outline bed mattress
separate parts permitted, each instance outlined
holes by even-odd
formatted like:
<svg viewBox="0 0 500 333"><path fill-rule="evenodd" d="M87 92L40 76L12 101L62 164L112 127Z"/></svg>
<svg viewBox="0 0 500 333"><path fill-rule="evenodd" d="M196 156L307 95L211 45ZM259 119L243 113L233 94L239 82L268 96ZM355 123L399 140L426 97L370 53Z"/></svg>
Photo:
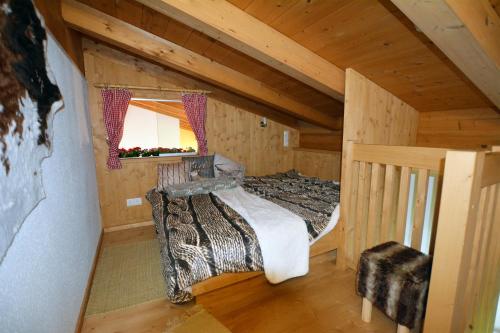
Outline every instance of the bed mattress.
<svg viewBox="0 0 500 333"><path fill-rule="evenodd" d="M163 274L166 281L167 296L172 303L184 303L193 299L190 286L223 273L236 272L259 271L264 269L261 249L255 232L245 219L213 193L176 198L169 198L167 194L153 189L146 195L153 207L153 217L160 244ZM331 230L337 221L334 212L338 210L339 190L338 183L319 180L315 178L303 177L293 171L264 177L246 177L243 187L247 191L289 210L305 221L311 242L324 234L327 229Z"/></svg>
<svg viewBox="0 0 500 333"><path fill-rule="evenodd" d="M293 170L283 173L278 173L274 175L257 177L246 177L242 186L247 191L272 202L294 213L303 219L307 227L311 243L326 231L325 230L334 228L329 225L336 223L336 219L332 221L332 216L338 206L340 199L340 184L334 181L322 180L315 177L309 177L303 176Z"/></svg>

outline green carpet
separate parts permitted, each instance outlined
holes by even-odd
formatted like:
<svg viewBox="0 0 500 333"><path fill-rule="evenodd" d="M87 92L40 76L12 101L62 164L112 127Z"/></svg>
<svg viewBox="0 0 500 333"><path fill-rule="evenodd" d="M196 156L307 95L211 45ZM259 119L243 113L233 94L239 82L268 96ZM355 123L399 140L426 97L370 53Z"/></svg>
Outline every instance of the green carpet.
<svg viewBox="0 0 500 333"><path fill-rule="evenodd" d="M127 244L105 247L98 262L85 315L101 313L122 308L157 299L166 297L165 283L161 272L159 242L155 239Z"/></svg>

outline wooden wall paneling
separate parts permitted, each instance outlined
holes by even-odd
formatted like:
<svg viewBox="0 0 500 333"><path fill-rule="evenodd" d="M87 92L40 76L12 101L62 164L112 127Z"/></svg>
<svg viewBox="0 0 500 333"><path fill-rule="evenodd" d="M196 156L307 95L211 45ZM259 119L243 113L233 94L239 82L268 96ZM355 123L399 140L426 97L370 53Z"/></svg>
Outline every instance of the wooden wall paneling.
<svg viewBox="0 0 500 333"><path fill-rule="evenodd" d="M245 165L247 174L253 174L255 171L252 155L257 152L252 150L251 126L248 126L254 119L242 109L231 109L231 107L226 108L226 104L216 101L210 99L208 110L208 114L206 128L207 139L210 153L218 153L226 156Z"/></svg>
<svg viewBox="0 0 500 333"><path fill-rule="evenodd" d="M419 112L393 95L391 93L380 87L352 69L346 70L346 91L343 136L343 141L352 140L357 143L399 145L415 145L416 141Z"/></svg>
<svg viewBox="0 0 500 333"><path fill-rule="evenodd" d="M299 172L307 176L313 176L329 180L340 180L341 157L341 153L331 151L296 148L294 151L294 160L293 167Z"/></svg>
<svg viewBox="0 0 500 333"><path fill-rule="evenodd" d="M336 151L342 151L342 131L334 131L322 128L309 124L300 121L299 126L299 147L309 149L316 149Z"/></svg>
<svg viewBox="0 0 500 333"><path fill-rule="evenodd" d="M220 153L245 165L249 175L263 175L286 171L292 169L294 162L293 151L294 141L297 136L289 127L273 122L268 122L268 127L260 128L260 117L243 110L212 99L209 104L207 123L207 136L209 152ZM285 129L290 132L290 147L283 147L283 133Z"/></svg>
<svg viewBox="0 0 500 333"><path fill-rule="evenodd" d="M416 140L418 120L418 112L414 109L384 89L380 87L352 69L346 69L346 88L343 135L343 146L350 141L357 143L407 146L415 144ZM342 175L341 184L346 182L345 175L349 175L346 163L347 150L343 148ZM350 207L349 198L342 195L341 206ZM356 244L355 255L353 261L357 263L357 255L359 255L359 249ZM360 178L363 174L364 163L360 163ZM357 205L363 205L358 191ZM356 224L361 223L363 219L356 220ZM340 219L346 219L345 212Z"/></svg>
<svg viewBox="0 0 500 333"><path fill-rule="evenodd" d="M293 169L294 161L294 153L293 149L297 144L298 132L289 133L289 140L288 147L284 147L284 131L289 129L277 123L268 123L267 127L260 127L260 117L252 115L254 119L246 125L253 124L252 128L251 145L252 147L250 152L252 159L251 163L256 175L262 175L271 174L277 172L287 171Z"/></svg>
<svg viewBox="0 0 500 333"><path fill-rule="evenodd" d="M472 109L452 110L436 112L420 112L417 139L417 145L421 146L436 147L442 147L460 149L473 149L484 148L484 146L500 145L500 113L490 108L480 108L478 109Z"/></svg>
<svg viewBox="0 0 500 333"><path fill-rule="evenodd" d="M177 73L90 41L84 39L86 77L89 84L89 107L91 116L99 193L103 226L108 227L151 221L151 207L144 196L156 183L156 168L159 163L174 162L180 158L153 158L122 160L123 169L110 171L105 167L108 149L102 116L102 102L98 88L92 86L96 83L123 84L149 86L160 86L170 88L203 89L211 90L208 101L208 117L206 125L209 151L221 153L247 166L247 174L254 175L270 174L280 171L285 171L293 168L294 160L293 147L298 144L298 133L296 129L269 120L267 128L260 128L259 122L260 117L254 113L259 108L258 104L242 102L241 97L234 97L235 104L229 104L233 97L212 87ZM136 97L163 98L179 98L179 93L169 93L157 91L133 91ZM126 207L126 199L138 197L144 199L141 206ZM290 148L284 148L282 141L284 129L290 132Z"/></svg>

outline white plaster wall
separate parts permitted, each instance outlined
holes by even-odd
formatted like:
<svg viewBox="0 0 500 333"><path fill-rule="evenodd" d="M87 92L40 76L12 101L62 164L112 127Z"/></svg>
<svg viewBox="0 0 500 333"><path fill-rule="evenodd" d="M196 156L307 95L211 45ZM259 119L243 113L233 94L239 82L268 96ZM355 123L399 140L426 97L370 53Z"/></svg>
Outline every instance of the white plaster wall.
<svg viewBox="0 0 500 333"><path fill-rule="evenodd" d="M81 303L97 245L100 231L100 219L89 115L87 111L87 87L84 79L59 46L49 35L48 52L49 61L64 98L65 108L56 114L53 125L54 133L52 156L44 160L42 167L46 197L26 219L0 266L0 332L53 333L66 333L74 331Z"/></svg>

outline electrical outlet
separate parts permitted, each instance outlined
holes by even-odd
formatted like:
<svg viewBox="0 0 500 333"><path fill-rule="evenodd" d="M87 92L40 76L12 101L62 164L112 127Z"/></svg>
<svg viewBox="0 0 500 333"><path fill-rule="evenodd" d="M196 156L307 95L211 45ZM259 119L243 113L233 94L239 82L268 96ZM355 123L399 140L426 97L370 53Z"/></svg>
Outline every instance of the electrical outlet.
<svg viewBox="0 0 500 333"><path fill-rule="evenodd" d="M137 198L133 198L127 199L127 207L136 206L142 205L142 198L138 197Z"/></svg>

